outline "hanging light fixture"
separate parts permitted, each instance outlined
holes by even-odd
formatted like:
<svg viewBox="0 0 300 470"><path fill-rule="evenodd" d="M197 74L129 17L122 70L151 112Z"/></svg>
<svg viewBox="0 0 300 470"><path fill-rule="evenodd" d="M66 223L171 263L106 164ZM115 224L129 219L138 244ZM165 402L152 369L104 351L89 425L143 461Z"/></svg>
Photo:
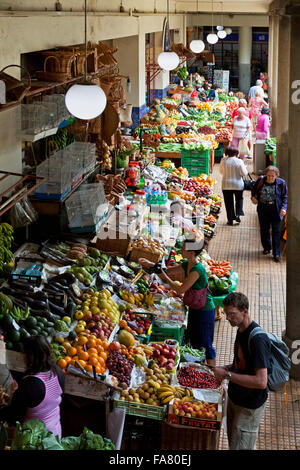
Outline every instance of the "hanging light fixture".
<svg viewBox="0 0 300 470"><path fill-rule="evenodd" d="M225 28L222 26L216 26L216 29L219 31L223 30Z"/></svg>
<svg viewBox="0 0 300 470"><path fill-rule="evenodd" d="M93 119L100 115L105 109L107 102L106 96L103 89L87 80L87 8L86 4L87 0L85 0L85 69L84 80L82 83L71 86L67 92L65 98L65 104L68 110L71 114L73 116L83 120L88 120Z"/></svg>
<svg viewBox="0 0 300 470"><path fill-rule="evenodd" d="M226 31L224 29L222 25L221 29L220 31L219 29L217 34L220 39L225 39L227 35ZM224 24L223 17L223 2L222 5L222 24ZM217 28L218 30L218 27Z"/></svg>
<svg viewBox="0 0 300 470"><path fill-rule="evenodd" d="M192 52L197 53L201 53L205 48L205 44L202 40L198 39L196 40L192 40L190 44L190 48ZM197 14L198 12L198 0L197 1Z"/></svg>
<svg viewBox="0 0 300 470"><path fill-rule="evenodd" d="M232 33L232 29L230 27L226 27L228 28L225 28L225 30L228 36L229 35Z"/></svg>
<svg viewBox="0 0 300 470"><path fill-rule="evenodd" d="M212 31L209 35L208 33L207 39L208 43L212 44L216 44L217 43L219 38L218 38L217 34L214 33L213 28L213 0L212 1Z"/></svg>
<svg viewBox="0 0 300 470"><path fill-rule="evenodd" d="M177 68L179 64L179 59L178 55L174 52L170 51L170 40L168 40L164 46L164 52L160 53L157 60L158 60L158 64L163 70L167 70L168 71L173 70ZM167 21L166 30L169 34L170 33L169 26L170 25L169 20L169 0L167 0Z"/></svg>

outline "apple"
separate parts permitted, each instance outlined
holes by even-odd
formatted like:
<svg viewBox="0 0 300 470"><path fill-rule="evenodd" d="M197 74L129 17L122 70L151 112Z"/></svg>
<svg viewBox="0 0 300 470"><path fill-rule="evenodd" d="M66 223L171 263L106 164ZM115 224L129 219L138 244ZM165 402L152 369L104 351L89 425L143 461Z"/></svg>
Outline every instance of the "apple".
<svg viewBox="0 0 300 470"><path fill-rule="evenodd" d="M186 404L183 405L183 409L185 412L189 412L189 406Z"/></svg>
<svg viewBox="0 0 300 470"><path fill-rule="evenodd" d="M180 410L178 414L180 415L178 416L185 416L185 412L182 410Z"/></svg>
<svg viewBox="0 0 300 470"><path fill-rule="evenodd" d="M172 350L174 351L170 351L169 356L169 358L174 359L175 359L177 354L176 351Z"/></svg>
<svg viewBox="0 0 300 470"><path fill-rule="evenodd" d="M173 368L174 367L170 364L167 364L166 367L167 370L172 370Z"/></svg>
<svg viewBox="0 0 300 470"><path fill-rule="evenodd" d="M186 413L186 417L192 418L190 417L192 417L191 413Z"/></svg>

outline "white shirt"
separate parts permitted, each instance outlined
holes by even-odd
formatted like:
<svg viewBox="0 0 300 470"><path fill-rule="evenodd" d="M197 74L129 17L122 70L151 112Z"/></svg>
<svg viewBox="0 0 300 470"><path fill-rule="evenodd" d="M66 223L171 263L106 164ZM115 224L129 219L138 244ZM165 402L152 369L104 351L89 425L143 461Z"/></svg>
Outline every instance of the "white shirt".
<svg viewBox="0 0 300 470"><path fill-rule="evenodd" d="M264 98L264 91L262 87L260 86L254 85L256 86L252 86L249 91L249 98L254 98L256 94L257 90L260 93L262 98Z"/></svg>
<svg viewBox="0 0 300 470"><path fill-rule="evenodd" d="M248 140L250 136L248 131L248 134L247 132L247 131L251 126L251 122L249 118L245 116L244 117L244 118L240 120L239 121L238 116L234 118L233 123L233 137L236 138L244 138L244 137ZM246 132L247 134L246 136L245 137Z"/></svg>
<svg viewBox="0 0 300 470"><path fill-rule="evenodd" d="M222 190L244 190L244 185L243 176L247 176L248 172L244 163L242 160L236 157L225 157L221 160L220 167L220 172L223 176L222 181Z"/></svg>

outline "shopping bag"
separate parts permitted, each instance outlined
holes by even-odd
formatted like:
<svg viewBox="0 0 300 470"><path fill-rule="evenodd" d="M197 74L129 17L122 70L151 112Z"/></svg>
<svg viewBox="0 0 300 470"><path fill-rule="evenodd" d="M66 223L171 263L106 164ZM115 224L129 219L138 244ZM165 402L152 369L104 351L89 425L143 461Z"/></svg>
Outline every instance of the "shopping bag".
<svg viewBox="0 0 300 470"><path fill-rule="evenodd" d="M238 148L240 156L241 155L249 155L249 150L246 139L242 138L243 139L240 139Z"/></svg>

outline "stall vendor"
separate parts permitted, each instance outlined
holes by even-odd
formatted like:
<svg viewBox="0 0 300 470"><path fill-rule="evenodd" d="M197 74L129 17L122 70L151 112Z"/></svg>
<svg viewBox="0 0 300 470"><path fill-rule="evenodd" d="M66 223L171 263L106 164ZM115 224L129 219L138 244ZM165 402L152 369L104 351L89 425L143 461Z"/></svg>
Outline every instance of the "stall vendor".
<svg viewBox="0 0 300 470"><path fill-rule="evenodd" d="M14 393L10 405L0 410L0 421L5 421L13 425L17 420L23 424L32 419L38 419L44 422L47 430L51 431L55 435L62 436L60 417L60 407L61 399L64 387L64 375L60 368L56 366L52 358L52 352L51 347L46 338L42 336L31 336L23 341L23 350L27 368L24 376L20 382L18 388Z"/></svg>

